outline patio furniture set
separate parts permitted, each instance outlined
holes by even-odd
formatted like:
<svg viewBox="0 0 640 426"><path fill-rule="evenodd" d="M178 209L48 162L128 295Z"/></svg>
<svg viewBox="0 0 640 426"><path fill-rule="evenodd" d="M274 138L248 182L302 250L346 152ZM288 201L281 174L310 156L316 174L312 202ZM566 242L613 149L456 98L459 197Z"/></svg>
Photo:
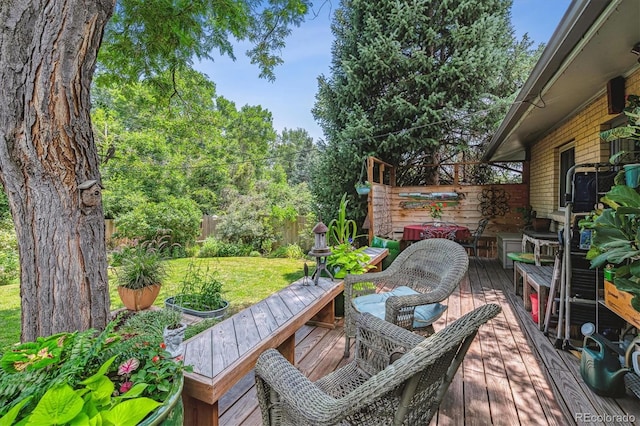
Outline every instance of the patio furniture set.
<svg viewBox="0 0 640 426"><path fill-rule="evenodd" d="M379 424L388 420L397 424L426 424L434 414L479 327L500 312L500 306L489 304L477 309L435 334L432 324L447 308L442 303L453 292L467 272L469 260L464 248L453 241L438 238L419 241L404 250L386 270L362 275L347 275L344 282L321 278L317 287L301 280L185 342L185 363L194 365L194 372L185 374L185 424L218 424L218 399L255 366L258 395L264 424L334 424L345 420L352 424ZM333 373L312 383L294 367L295 331L309 321L329 327L334 327L334 301L344 289L345 301L345 357L349 356L352 337L356 340L353 360ZM386 249L368 248L376 254L372 260L379 263L387 253Z"/></svg>

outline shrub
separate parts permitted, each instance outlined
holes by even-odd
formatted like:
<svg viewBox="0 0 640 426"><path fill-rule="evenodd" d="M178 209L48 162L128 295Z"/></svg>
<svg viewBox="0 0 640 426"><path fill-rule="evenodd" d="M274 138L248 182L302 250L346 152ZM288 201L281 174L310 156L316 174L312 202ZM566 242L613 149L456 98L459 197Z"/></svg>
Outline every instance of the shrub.
<svg viewBox="0 0 640 426"><path fill-rule="evenodd" d="M305 257L305 253L303 251L301 247L296 244L288 244L290 245L280 247L274 251L271 257L280 258L301 259Z"/></svg>
<svg viewBox="0 0 640 426"><path fill-rule="evenodd" d="M187 198L169 198L168 200L158 203L149 203L138 206L131 211L116 219L116 224L118 231L118 236L132 239L137 238L147 241L152 239L159 235L169 235L169 246L174 247L178 246L185 247L193 243L200 232L200 224L202 215L195 202Z"/></svg>
<svg viewBox="0 0 640 426"><path fill-rule="evenodd" d="M14 283L19 276L19 259L17 247L17 239L13 223L10 218L0 219L0 286Z"/></svg>
<svg viewBox="0 0 640 426"><path fill-rule="evenodd" d="M204 258L217 257L219 248L221 243L213 237L207 237L200 248L198 253L198 257Z"/></svg>

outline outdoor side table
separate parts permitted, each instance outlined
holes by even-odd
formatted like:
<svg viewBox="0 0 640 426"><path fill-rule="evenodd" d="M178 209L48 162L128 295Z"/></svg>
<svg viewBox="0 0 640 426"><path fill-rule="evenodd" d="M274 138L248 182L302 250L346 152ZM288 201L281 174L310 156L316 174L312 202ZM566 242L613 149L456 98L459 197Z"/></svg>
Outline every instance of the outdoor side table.
<svg viewBox="0 0 640 426"><path fill-rule="evenodd" d="M531 244L533 247L533 252L536 265L541 266L541 247L545 247L548 255L553 256L560 245L558 239L558 235L553 232L538 232L530 230L524 230L522 237L522 253L527 252L527 243Z"/></svg>

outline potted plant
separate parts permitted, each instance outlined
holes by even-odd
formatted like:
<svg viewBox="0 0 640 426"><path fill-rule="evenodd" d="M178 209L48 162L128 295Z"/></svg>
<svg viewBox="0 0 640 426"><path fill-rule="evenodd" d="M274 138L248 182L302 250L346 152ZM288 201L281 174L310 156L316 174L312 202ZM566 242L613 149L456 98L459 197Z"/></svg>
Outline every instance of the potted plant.
<svg viewBox="0 0 640 426"><path fill-rule="evenodd" d="M354 185L357 193L360 195L365 195L369 193L371 188L371 183L367 181L363 181L365 182L358 182Z"/></svg>
<svg viewBox="0 0 640 426"><path fill-rule="evenodd" d="M117 329L121 324L118 320L110 322L102 333L92 330L82 332L62 333L12 347L0 356L0 418L0 424L94 424L149 425L171 420L182 424L181 393L183 382L183 371L191 368L184 367L181 360L173 360L165 350L160 335L144 330L134 332Z"/></svg>
<svg viewBox="0 0 640 426"><path fill-rule="evenodd" d="M627 95L625 110L623 111L627 118L627 124L624 126L617 127L601 132L600 136L603 141L608 142L614 141L620 139L627 139L640 140L640 96L636 95ZM640 180L640 163L624 164L623 167L627 186L634 188L638 187ZM631 152L621 151L610 158L610 162L615 165L622 160L623 162L627 158L631 158L633 162L633 156L628 156L638 152Z"/></svg>
<svg viewBox="0 0 640 426"><path fill-rule="evenodd" d="M192 261L188 268L182 283L180 292L177 296L170 297L165 300L165 306L192 315L204 318L223 318L229 306L229 302L222 297L222 283L215 277L215 273L210 271L208 267L204 270L196 266Z"/></svg>
<svg viewBox="0 0 640 426"><path fill-rule="evenodd" d="M370 256L363 252L367 247L354 248L350 243L343 243L332 247L332 254L327 257L327 265L332 272L334 278L343 278L348 274L361 274L375 267L367 263L370 261Z"/></svg>
<svg viewBox="0 0 640 426"><path fill-rule="evenodd" d="M624 185L614 185L601 200L609 207L590 215L587 220L580 221L580 226L592 230L591 246L586 258L591 260L591 267L601 267L608 265L616 270L613 274L613 284L618 291L629 293L630 306L635 310L640 322L640 244L637 237L640 231L640 196L634 189Z"/></svg>
<svg viewBox="0 0 640 426"><path fill-rule="evenodd" d="M346 192L341 199L338 212L338 217L329 222L327 236L329 244L332 244L331 250L332 254L327 257L327 266L330 270L334 278L344 278L348 273L355 274L363 273L372 268L368 263L371 258L363 251L368 247L355 248L353 245L358 237L357 232L357 225L355 221L347 218L347 206L348 204ZM340 316L344 314L343 296L336 299L336 314Z"/></svg>
<svg viewBox="0 0 640 426"><path fill-rule="evenodd" d="M159 293L162 281L166 276L166 270L162 249L166 243L161 239L138 244L134 247L126 249L121 255L121 265L116 271L119 296L126 308L130 310L137 311L149 308L153 304Z"/></svg>

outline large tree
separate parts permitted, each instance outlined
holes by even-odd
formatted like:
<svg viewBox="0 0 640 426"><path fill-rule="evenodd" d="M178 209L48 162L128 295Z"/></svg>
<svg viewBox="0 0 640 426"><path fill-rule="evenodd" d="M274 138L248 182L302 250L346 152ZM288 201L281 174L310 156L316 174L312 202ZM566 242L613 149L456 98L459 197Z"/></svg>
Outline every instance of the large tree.
<svg viewBox="0 0 640 426"><path fill-rule="evenodd" d="M212 50L233 55L229 37L253 40L255 47L249 53L264 77L273 78L273 67L281 61L273 52L279 49L292 24L299 24L306 11L307 4L304 0L294 1L272 0L265 4L248 0L169 2L162 0L122 0L116 5L115 0L3 0L0 4L0 143L0 179L7 194L19 242L21 269L22 341L57 332L104 326L109 318L109 297L107 285L107 267L98 155L90 119L90 91L98 54L104 34L105 42L100 71L103 78L150 79L164 72L177 73L191 66L193 58L212 58ZM104 31L113 13L108 30Z"/></svg>
<svg viewBox="0 0 640 426"><path fill-rule="evenodd" d="M447 155L465 150L468 143L481 141L504 110L498 102L515 92L513 85L504 81L506 68L513 56L515 42L509 20L510 0L418 0L409 2L354 0L342 0L331 27L335 37L332 52L331 75L319 77L319 88L314 113L325 134L324 152L313 189L315 194L330 206L335 206L342 192L354 193L353 184L358 180L362 163L367 155L374 155L407 171L410 165L423 163L430 164L445 160ZM417 184L436 183L436 175L422 172L398 174L400 184Z"/></svg>

